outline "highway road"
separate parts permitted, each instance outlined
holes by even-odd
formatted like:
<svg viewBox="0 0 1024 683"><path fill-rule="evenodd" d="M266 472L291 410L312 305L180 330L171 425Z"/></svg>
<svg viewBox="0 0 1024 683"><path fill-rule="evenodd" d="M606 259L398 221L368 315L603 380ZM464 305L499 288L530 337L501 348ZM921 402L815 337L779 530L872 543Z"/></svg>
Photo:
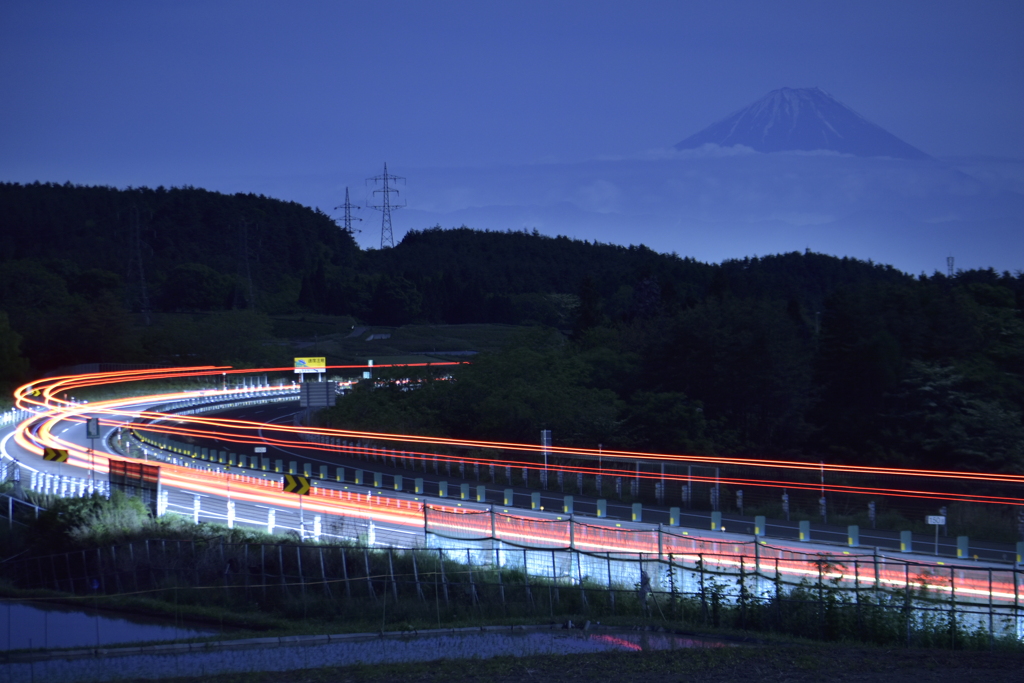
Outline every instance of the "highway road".
<svg viewBox="0 0 1024 683"><path fill-rule="evenodd" d="M487 467L480 468L481 478L459 478L455 467L452 476L444 472L435 475L432 468L412 470L377 461L358 459L343 451L326 452L320 448L295 446L283 447L260 441L271 461L296 462L301 470L305 463L313 473L318 473L321 465L329 466L332 475L337 467L345 467L345 481L352 482L355 470L382 473L384 486L375 490L394 491L395 477L402 477L402 492L413 495L413 477L423 478L426 493L437 495L439 482L447 482L450 493L457 493L462 483L470 484L474 502L478 485L485 485L487 503L501 505L506 488L514 489L514 507L529 509L534 489L516 485L510 487L504 479L503 468L496 468L496 481L491 481ZM219 417L235 420L291 425L295 415L301 412L297 402L233 409L218 413ZM247 448L240 448L237 439L243 439L251 430L224 429L224 438L196 439L196 446L254 455L255 442ZM860 546L868 548L875 547L895 553L900 549L900 531L860 529ZM982 560L1012 562L1016 550L1012 545L973 541L971 548ZM811 538L816 541L846 546L848 528L812 522ZM799 521L768 519L766 527L766 537L789 541L799 541ZM609 477L605 477L604 485L608 490L607 519L629 521L632 515L632 504L616 500ZM722 518L723 529L749 538L754 532L754 517L725 513ZM697 531L711 531L711 511L690 511L680 510L680 526ZM643 522L669 524L669 506L644 505ZM573 495L574 513L597 517L597 497ZM541 505L545 511L561 511L565 493L549 490L541 492ZM957 540L940 534L937 547L937 555L943 559L956 558ZM921 554L936 555L935 536L914 535L914 547Z"/></svg>
<svg viewBox="0 0 1024 683"><path fill-rule="evenodd" d="M426 494L437 493L439 483L446 480L455 492L459 483L484 484L487 503L501 505L506 484L498 467L498 482L490 481L486 467L481 468L482 480L466 480L417 468L415 472L378 461L358 459L338 449L331 450L293 438L284 446L274 425L289 426L298 410L296 402L234 408L217 414L218 418L253 421L263 425L252 428L218 426L218 434L208 434L196 440L196 445L243 452L237 440L247 442L249 448L261 443L271 459L311 464L315 473L321 464L345 468L345 481L350 483L355 469L383 473L382 488L316 481L319 487L370 496L426 501L426 497L412 492L413 476L424 478ZM188 515L197 513L200 521L232 522L267 526L273 516L273 527L293 530L306 537L314 532L316 513L282 502L282 496L274 496L272 500L255 500L243 491L231 492L226 481L219 486L166 485L168 510ZM422 526L375 519L372 525L364 514L347 516L340 520L321 515L321 532L330 535L356 535L372 538L375 542L408 545L422 542ZM799 544L797 523L769 519L767 537L810 550L820 542L846 545L846 529L817 523L812 525L812 544ZM49 435L87 450L88 442L80 413L88 415L88 407L80 406L54 422ZM41 470L68 474L72 466L44 462L7 436L2 441L5 452ZM861 529L861 546L892 552L899 549L898 532ZM991 543L973 543L971 551L987 562L1013 562L1015 549L1009 546ZM725 513L722 523L728 537L749 541L753 533L754 518ZM696 534L710 534L710 512L682 510L680 525ZM631 506L611 497L607 509L609 522L630 520ZM117 408L121 425L158 401L150 400ZM594 497L574 496L574 512L580 516L594 516L597 502ZM642 514L644 523L668 524L668 508L647 506ZM560 511L564 499L560 492L542 492L542 507L548 511ZM532 490L514 485L514 506L526 512ZM939 554L944 560L955 556L955 540L939 537ZM916 536L914 549L934 552L934 537ZM100 412L105 417L104 438L119 428L109 412ZM403 476L403 488L397 492L392 489L396 476ZM271 472L249 471L251 477L273 478ZM449 498L434 501L458 506ZM476 504L466 500L460 504L477 508ZM80 471L80 476L89 477L88 469ZM178 422L174 418L160 423Z"/></svg>

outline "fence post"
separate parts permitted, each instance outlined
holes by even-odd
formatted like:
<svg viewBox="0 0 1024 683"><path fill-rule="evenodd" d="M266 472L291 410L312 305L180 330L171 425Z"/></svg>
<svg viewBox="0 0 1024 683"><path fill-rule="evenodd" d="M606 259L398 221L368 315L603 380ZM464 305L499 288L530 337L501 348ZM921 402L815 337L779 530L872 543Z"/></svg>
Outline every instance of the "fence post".
<svg viewBox="0 0 1024 683"><path fill-rule="evenodd" d="M615 592L612 585L612 579L610 559L610 552L606 552L608 586L608 590L609 594L611 611L614 615L615 609Z"/></svg>
<svg viewBox="0 0 1024 683"><path fill-rule="evenodd" d="M955 586L955 568L950 567L951 609L950 615L951 627L951 648L955 648L956 620Z"/></svg>
<svg viewBox="0 0 1024 683"><path fill-rule="evenodd" d="M343 579L345 583L345 588L346 598L351 598L351 588L347 570L347 555L344 547L341 548L342 556L342 563Z"/></svg>
<svg viewBox="0 0 1024 683"><path fill-rule="evenodd" d="M282 594L286 600L291 597L288 588L285 572L285 568L283 556L283 545L278 545L278 558L280 574L280 579L282 590ZM197 577L198 579L198 572Z"/></svg>
<svg viewBox="0 0 1024 683"><path fill-rule="evenodd" d="M581 596L581 603L584 608L588 608L588 604L585 591L582 573L581 560L580 553L575 553L577 566L578 578Z"/></svg>
<svg viewBox="0 0 1024 683"><path fill-rule="evenodd" d="M706 626L707 620L707 608L705 582L705 569L704 565L703 554L699 552L698 557L698 564L700 572L700 590L702 613Z"/></svg>
<svg viewBox="0 0 1024 683"><path fill-rule="evenodd" d="M393 595L397 605L398 599L397 584L394 573L393 568L393 549L388 547L389 574L391 579Z"/></svg>
<svg viewBox="0 0 1024 683"><path fill-rule="evenodd" d="M906 622L907 643L907 647L910 647L911 621L910 607L911 609L910 591L909 563L905 562L905 591L904 614Z"/></svg>
<svg viewBox="0 0 1024 683"><path fill-rule="evenodd" d="M324 586L324 591L328 597L333 598L332 592L327 578L323 556L323 546L318 547L319 553L319 561L321 570L321 574ZM248 572L246 572L246 583L248 583ZM248 547L246 543L246 552Z"/></svg>
<svg viewBox="0 0 1024 683"><path fill-rule="evenodd" d="M443 557L443 549L438 548L438 558L444 593L446 604L446 608L449 604L449 595L447 578L444 570Z"/></svg>
<svg viewBox="0 0 1024 683"><path fill-rule="evenodd" d="M552 617L553 613L554 600L557 595L557 588L554 586L556 573L556 568L554 550L551 550L551 555L552 577L551 582L549 582L549 610Z"/></svg>
<svg viewBox="0 0 1024 683"><path fill-rule="evenodd" d="M854 565L855 585L854 589L855 593L855 599L857 614L858 629L861 629L861 606L859 594L859 565L858 560L854 559Z"/></svg>
<svg viewBox="0 0 1024 683"><path fill-rule="evenodd" d="M993 593L993 571L990 567L988 570L988 595L989 617L990 650L994 648L994 616Z"/></svg>
<svg viewBox="0 0 1024 683"><path fill-rule="evenodd" d="M494 565L498 580L501 601L504 611L506 606L505 593L502 578L502 574L500 558L500 549L496 547L495 549ZM492 513L492 521L493 519L493 511ZM493 472L493 465L492 467L492 474Z"/></svg>
<svg viewBox="0 0 1024 683"><path fill-rule="evenodd" d="M305 579L302 565L301 552L301 545L296 546L298 568L300 581L300 586L302 594L304 606L304 614L305 612L306 593L305 586Z"/></svg>
<svg viewBox="0 0 1024 683"><path fill-rule="evenodd" d="M416 558L416 550L410 551L417 593L421 601L425 602L425 596L422 589L418 573L418 568Z"/></svg>
<svg viewBox="0 0 1024 683"><path fill-rule="evenodd" d="M472 570L471 551L468 547L466 550L467 554L467 564L466 562L470 584L471 594L471 598L473 605L478 605L478 594L475 583Z"/></svg>
<svg viewBox="0 0 1024 683"><path fill-rule="evenodd" d="M369 562L368 555L368 549L364 548L364 563L369 594L376 600L376 596L374 588L372 582Z"/></svg>

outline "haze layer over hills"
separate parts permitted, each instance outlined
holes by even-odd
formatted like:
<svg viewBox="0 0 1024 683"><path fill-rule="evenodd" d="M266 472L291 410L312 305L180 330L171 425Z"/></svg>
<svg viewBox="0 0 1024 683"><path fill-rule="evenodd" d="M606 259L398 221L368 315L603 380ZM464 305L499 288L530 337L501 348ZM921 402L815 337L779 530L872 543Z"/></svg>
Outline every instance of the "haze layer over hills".
<svg viewBox="0 0 1024 683"><path fill-rule="evenodd" d="M1024 161L974 159L938 160L883 129L821 90L781 88L671 147L627 158L484 168L406 169L408 208L396 220L396 239L406 229L465 226L493 230L522 229L618 244L639 244L709 262L804 249L886 263L912 274L946 269L947 256L955 256L957 267L1016 271L1024 264ZM306 179L321 196L343 195L343 184ZM371 221L365 224L368 245L380 238Z"/></svg>

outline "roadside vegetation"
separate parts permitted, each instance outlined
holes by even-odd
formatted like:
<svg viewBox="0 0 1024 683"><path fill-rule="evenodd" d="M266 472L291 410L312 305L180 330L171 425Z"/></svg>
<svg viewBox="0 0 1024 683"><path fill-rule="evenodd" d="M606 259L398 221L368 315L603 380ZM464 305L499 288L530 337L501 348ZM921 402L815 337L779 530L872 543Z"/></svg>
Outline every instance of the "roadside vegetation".
<svg viewBox="0 0 1024 683"><path fill-rule="evenodd" d="M684 593L674 578L665 592L652 593L641 585L620 585L585 576L582 584L528 575L514 566L496 568L477 552L367 548L364 538L341 544L300 543L293 535L271 536L252 529L199 524L173 514L154 520L139 501L116 492L111 498L36 499L48 508L37 516L22 508L16 527L0 531L0 595L140 613L174 620L270 634L412 631L500 624L586 623L748 637L793 637L839 643L871 643L885 646L1020 650L1020 643L965 616L963 604L956 609L924 592L842 591L830 580L807 581L797 586L776 586L772 595L755 597L753 574L741 579L740 595L729 599L724 578L702 570L698 592Z"/></svg>

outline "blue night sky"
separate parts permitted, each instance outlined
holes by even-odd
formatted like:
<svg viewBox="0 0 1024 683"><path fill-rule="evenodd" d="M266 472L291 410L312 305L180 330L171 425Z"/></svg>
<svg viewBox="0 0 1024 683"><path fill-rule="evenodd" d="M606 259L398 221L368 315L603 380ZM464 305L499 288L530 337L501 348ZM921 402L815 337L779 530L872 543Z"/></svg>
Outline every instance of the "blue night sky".
<svg viewBox="0 0 1024 683"><path fill-rule="evenodd" d="M449 223L482 206L533 206L543 232L624 243L643 241L657 248L711 260L773 250L770 239L747 243L739 233L720 236L718 247L678 237L688 218L649 220L649 234L637 233L644 200L631 194L623 177L646 173L659 180L669 167L625 166L663 150L777 88L818 86L908 143L1016 196L1024 189L1024 39L1024 3L1018 2L474 2L59 2L6 0L0 5L1 181L50 181L121 186L192 185L225 192L254 191L331 211L351 185L354 200L366 200L365 179L383 168L409 178L402 190L408 209L395 215L396 239L407 229ZM885 253L875 242L825 241L809 247L894 263L908 270L927 268L900 252ZM497 229L530 227L518 213L505 225L480 213L478 226ZM559 168L582 174L578 186L558 189ZM579 214L562 228L552 207L561 202ZM361 244L373 245L373 216L365 211ZM606 218L604 227L587 234L587 214ZM777 252L809 239L803 234L778 241ZM820 223L849 218L833 210ZM525 180L535 166L546 171ZM915 222L939 220L914 214Z"/></svg>

